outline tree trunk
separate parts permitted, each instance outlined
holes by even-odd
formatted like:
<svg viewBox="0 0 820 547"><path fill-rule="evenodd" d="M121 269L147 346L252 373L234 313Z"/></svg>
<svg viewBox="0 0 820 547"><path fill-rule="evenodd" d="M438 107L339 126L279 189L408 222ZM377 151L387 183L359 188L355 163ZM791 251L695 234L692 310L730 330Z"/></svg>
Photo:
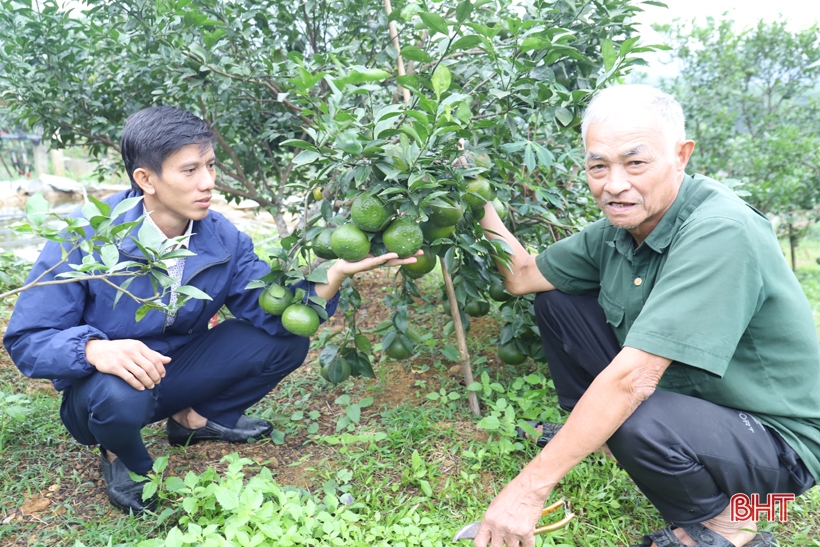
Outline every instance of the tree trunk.
<svg viewBox="0 0 820 547"><path fill-rule="evenodd" d="M792 269L795 274L796 272L796 257L797 237L794 230L792 223L788 223L788 231L790 248L791 262Z"/></svg>
<svg viewBox="0 0 820 547"><path fill-rule="evenodd" d="M277 229L280 238L284 238L290 235L290 232L285 221L283 216L281 212L277 212L274 216L274 219Z"/></svg>
<svg viewBox="0 0 820 547"><path fill-rule="evenodd" d="M442 257L440 261L443 276L445 283L446 291L449 302L460 358L460 364L466 387L470 385L474 382L469 353L467 348L466 339L461 319L459 306L455 296L453 282ZM481 416L479 404L476 392L472 391L468 391L468 396L470 408L472 412L475 416Z"/></svg>

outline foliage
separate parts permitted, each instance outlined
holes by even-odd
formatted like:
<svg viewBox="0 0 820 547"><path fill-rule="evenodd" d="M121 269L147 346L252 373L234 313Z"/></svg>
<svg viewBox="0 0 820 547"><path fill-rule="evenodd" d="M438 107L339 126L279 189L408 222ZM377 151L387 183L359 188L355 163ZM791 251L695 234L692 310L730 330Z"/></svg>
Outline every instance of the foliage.
<svg viewBox="0 0 820 547"><path fill-rule="evenodd" d="M141 197L125 199L113 207L92 197L85 203L80 214L73 216L64 216L49 210L49 204L41 194L35 194L26 201L26 219L11 226L18 233L34 236L59 243L62 247L62 259L32 279L19 283L19 271L13 280L6 274L1 272L0 279L14 285L0 295L0 299L40 286L86 281L95 281L107 284L118 291L114 305L125 295L142 305L136 310L136 321L141 320L151 309L173 314L191 298L206 299L211 298L196 287L185 285L172 289L180 296L173 306L162 301L175 282L168 276L165 261L192 255L187 249L174 249L182 238L171 238L163 241L155 228L142 222L144 215L131 222L123 222L120 217L143 201ZM128 291L133 279L146 275L150 279L154 294L147 297L139 297ZM120 245L130 236L146 260L121 260ZM131 232L142 224L136 235ZM5 257L5 262L14 260Z"/></svg>
<svg viewBox="0 0 820 547"><path fill-rule="evenodd" d="M820 214L820 92L816 85L820 76L820 28L816 25L801 31L789 31L785 21L760 22L753 28L737 29L732 21L708 19L704 26L678 23L661 27L673 45L681 70L678 76L665 84L683 105L691 138L698 143L691 161L693 170L720 178L740 180L748 193L747 200L762 212L781 217L781 233L791 233L817 219Z"/></svg>
<svg viewBox="0 0 820 547"><path fill-rule="evenodd" d="M184 479L169 476L163 486L177 498L175 504L183 513L178 526L173 527L164 538L140 542L137 547L207 545L231 547L241 545L265 546L316 545L385 546L405 542L417 545L441 544L442 530L437 526L418 518L384 527L379 515L365 522L360 513L364 506L355 502L350 494L342 494L331 481L324 485L322 498L294 488L278 486L267 467L245 482L243 468L254 463L234 454L224 457L229 464L225 477L219 477L212 468L199 475L189 472Z"/></svg>

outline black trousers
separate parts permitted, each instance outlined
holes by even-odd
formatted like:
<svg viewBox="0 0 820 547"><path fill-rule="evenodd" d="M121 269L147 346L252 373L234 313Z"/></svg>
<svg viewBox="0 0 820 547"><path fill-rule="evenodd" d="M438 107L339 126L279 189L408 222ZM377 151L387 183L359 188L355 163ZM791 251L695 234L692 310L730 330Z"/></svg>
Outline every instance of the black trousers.
<svg viewBox="0 0 820 547"><path fill-rule="evenodd" d="M764 501L769 493L800 494L814 486L814 479L799 457L779 434L758 422L754 416L740 410L723 407L698 398L657 390L635 411L607 442L612 453L640 489L668 522L679 526L702 522L716 516L726 509L733 494L759 494ZM594 379L612 360L621 348L595 297L567 295L556 290L538 294L535 303L535 310L552 378L562 407L571 411Z"/></svg>
<svg viewBox="0 0 820 547"><path fill-rule="evenodd" d="M151 390L138 391L117 376L97 372L76 380L64 392L61 407L61 420L76 440L85 445L98 444L117 455L129 470L141 474L149 472L154 462L141 439L141 429L146 425L161 420L189 407L210 420L229 428L233 428L244 411L267 395L283 378L302 364L308 352L310 339L296 336L274 337L245 321L230 319L200 335L170 355L172 360L166 367L166 377Z"/></svg>

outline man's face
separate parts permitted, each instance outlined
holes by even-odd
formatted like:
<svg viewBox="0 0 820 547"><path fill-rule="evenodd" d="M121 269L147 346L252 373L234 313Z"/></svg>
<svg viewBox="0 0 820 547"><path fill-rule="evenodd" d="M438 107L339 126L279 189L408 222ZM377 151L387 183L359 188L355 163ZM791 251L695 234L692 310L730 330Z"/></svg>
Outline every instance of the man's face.
<svg viewBox="0 0 820 547"><path fill-rule="evenodd" d="M586 172L588 184L596 202L614 226L628 230L640 245L675 200L684 175L684 169L694 144L690 141L673 144L668 143L657 122L654 114L646 110L626 109L626 110L588 128L586 140Z"/></svg>
<svg viewBox="0 0 820 547"><path fill-rule="evenodd" d="M180 226L186 228L189 220L200 220L206 217L210 206L212 190L215 184L215 155L212 147L202 150L199 144L192 144L184 147L165 159L161 176L149 170L145 170L150 183L144 187L146 209L153 211L152 217L159 227L170 237L177 235L168 232L176 232Z"/></svg>

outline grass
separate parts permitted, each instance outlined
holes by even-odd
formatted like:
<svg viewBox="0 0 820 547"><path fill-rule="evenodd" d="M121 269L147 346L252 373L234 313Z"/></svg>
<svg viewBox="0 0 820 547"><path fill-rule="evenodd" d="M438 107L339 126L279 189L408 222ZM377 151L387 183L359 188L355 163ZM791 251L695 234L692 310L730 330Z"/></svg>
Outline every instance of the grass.
<svg viewBox="0 0 820 547"><path fill-rule="evenodd" d="M491 343L498 332L497 317L490 316L473 321L469 347L476 365L475 375L489 387L479 392L484 416L496 416L501 424L496 430L480 429L467 409L464 389L440 350L453 342L442 335L444 319L436 307L418 306L411 320L425 333L423 349L411 359L400 363L386 359L376 364L376 380L358 380L334 387L319 379L313 364L307 363L253 409L253 413L275 420L285 439L239 447L207 443L183 450L169 450L158 425L145 430L151 453L172 455L166 476L204 473L208 466L227 473L222 457L233 450L250 460L245 471L249 477L267 468L279 484L297 486L318 502L342 494L353 496L350 510L363 530L373 529L394 540L379 544L420 544L422 536L432 545L447 545L461 524L480 519L490 500L536 454L534 446L517 444L503 413L509 405L519 410L535 400L547 415L556 416L555 396L544 376L543 367L530 361L516 367L498 363ZM24 395L25 419L18 421L1 409L3 448L0 452L0 545L99 546L135 545L144 540L164 537L183 514L178 510L161 523L157 517L127 517L107 507L94 451L74 443L59 422L59 399L46 383L23 379L4 355L0 356L0 384L4 393ZM620 546L634 544L641 535L662 525L659 515L615 462L594 454L581 463L562 481L551 499L564 495L578 516L566 529L537 539L536 545ZM820 489L814 488L790 506L789 523L761 523L781 537L781 545L820 546ZM820 321L820 240L806 240L800 245L798 277ZM371 329L390 314L381 302L391 280L379 272L358 282L364 301L363 327ZM358 422L336 431L340 420L352 405L360 405ZM434 275L422 280L422 291L434 298L441 280ZM162 507L173 507L174 494Z"/></svg>

